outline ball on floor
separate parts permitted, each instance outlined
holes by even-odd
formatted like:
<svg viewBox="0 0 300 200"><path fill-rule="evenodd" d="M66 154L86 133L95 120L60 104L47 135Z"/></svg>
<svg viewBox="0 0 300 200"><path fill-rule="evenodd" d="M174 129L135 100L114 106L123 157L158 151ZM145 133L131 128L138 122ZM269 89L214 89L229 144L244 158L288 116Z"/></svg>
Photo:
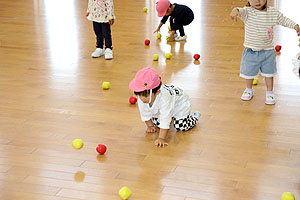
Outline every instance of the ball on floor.
<svg viewBox="0 0 300 200"><path fill-rule="evenodd" d="M81 149L83 146L84 145L81 139L76 139L72 141L72 146L76 149Z"/></svg>

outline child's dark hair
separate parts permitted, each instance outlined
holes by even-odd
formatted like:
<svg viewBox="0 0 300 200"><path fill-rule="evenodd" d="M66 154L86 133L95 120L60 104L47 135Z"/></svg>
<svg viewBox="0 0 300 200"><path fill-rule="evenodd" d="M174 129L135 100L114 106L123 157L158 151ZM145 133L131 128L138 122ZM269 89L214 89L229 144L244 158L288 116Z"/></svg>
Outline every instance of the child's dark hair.
<svg viewBox="0 0 300 200"><path fill-rule="evenodd" d="M170 8L171 8L173 4L170 3L169 9Z"/></svg>
<svg viewBox="0 0 300 200"><path fill-rule="evenodd" d="M150 90L143 90L145 91L138 92L134 92L134 94L138 96L142 96L146 97L150 94ZM157 88L152 89L152 93L154 93L155 94L160 88L162 84L162 82L160 82L159 86L155 87Z"/></svg>
<svg viewBox="0 0 300 200"><path fill-rule="evenodd" d="M267 0L265 4L262 8L262 10L266 9L267 5ZM246 6L250 7L251 6L249 2L249 0Z"/></svg>

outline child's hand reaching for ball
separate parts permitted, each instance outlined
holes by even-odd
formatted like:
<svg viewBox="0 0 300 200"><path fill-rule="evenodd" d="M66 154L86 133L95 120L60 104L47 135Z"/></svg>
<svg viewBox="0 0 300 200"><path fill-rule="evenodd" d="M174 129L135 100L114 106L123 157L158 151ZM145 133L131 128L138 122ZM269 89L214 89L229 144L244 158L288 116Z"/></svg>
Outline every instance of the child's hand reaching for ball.
<svg viewBox="0 0 300 200"><path fill-rule="evenodd" d="M155 146L159 147L163 147L168 146L168 143L164 140L166 139L158 138L154 141Z"/></svg>

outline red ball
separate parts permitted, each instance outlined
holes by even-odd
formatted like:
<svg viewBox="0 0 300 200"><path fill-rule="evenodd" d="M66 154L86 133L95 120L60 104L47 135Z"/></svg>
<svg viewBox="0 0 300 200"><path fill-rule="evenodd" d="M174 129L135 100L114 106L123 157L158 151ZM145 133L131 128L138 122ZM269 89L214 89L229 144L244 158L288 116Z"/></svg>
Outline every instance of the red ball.
<svg viewBox="0 0 300 200"><path fill-rule="evenodd" d="M129 99L129 101L131 104L135 104L137 102L137 98L135 96L131 96Z"/></svg>
<svg viewBox="0 0 300 200"><path fill-rule="evenodd" d="M150 44L150 40L146 39L145 41L145 45L149 45Z"/></svg>
<svg viewBox="0 0 300 200"><path fill-rule="evenodd" d="M100 154L104 154L106 152L107 148L104 144L98 144L97 149L96 147L96 151Z"/></svg>
<svg viewBox="0 0 300 200"><path fill-rule="evenodd" d="M199 60L200 56L199 54L196 54L192 57L196 60Z"/></svg>
<svg viewBox="0 0 300 200"><path fill-rule="evenodd" d="M276 45L275 48L276 51L280 51L282 47L280 45Z"/></svg>

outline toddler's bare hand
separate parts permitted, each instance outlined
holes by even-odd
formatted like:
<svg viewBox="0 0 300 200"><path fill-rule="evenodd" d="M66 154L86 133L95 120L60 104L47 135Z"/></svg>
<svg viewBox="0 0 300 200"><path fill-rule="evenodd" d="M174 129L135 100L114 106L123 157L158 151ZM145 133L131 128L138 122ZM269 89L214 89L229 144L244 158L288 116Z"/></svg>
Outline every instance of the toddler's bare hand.
<svg viewBox="0 0 300 200"><path fill-rule="evenodd" d="M154 143L155 145L155 146L159 147L163 147L168 146L168 143L164 140L166 139L158 138L157 138Z"/></svg>
<svg viewBox="0 0 300 200"><path fill-rule="evenodd" d="M168 37L168 42L170 42L174 41L175 37L174 39L174 34L170 34L169 39Z"/></svg>
<svg viewBox="0 0 300 200"><path fill-rule="evenodd" d="M114 23L114 19L110 19L109 22L110 25L113 25Z"/></svg>
<svg viewBox="0 0 300 200"><path fill-rule="evenodd" d="M296 31L298 36L300 36L300 29L298 23L294 28Z"/></svg>
<svg viewBox="0 0 300 200"><path fill-rule="evenodd" d="M230 14L231 19L235 21L236 22L237 22L237 18L240 17L241 17L241 16L237 8L234 8Z"/></svg>
<svg viewBox="0 0 300 200"><path fill-rule="evenodd" d="M149 133L155 133L157 130L158 129L154 126L151 126L147 127L147 128L146 132Z"/></svg>
<svg viewBox="0 0 300 200"><path fill-rule="evenodd" d="M152 33L158 33L160 30L161 29L157 29Z"/></svg>

